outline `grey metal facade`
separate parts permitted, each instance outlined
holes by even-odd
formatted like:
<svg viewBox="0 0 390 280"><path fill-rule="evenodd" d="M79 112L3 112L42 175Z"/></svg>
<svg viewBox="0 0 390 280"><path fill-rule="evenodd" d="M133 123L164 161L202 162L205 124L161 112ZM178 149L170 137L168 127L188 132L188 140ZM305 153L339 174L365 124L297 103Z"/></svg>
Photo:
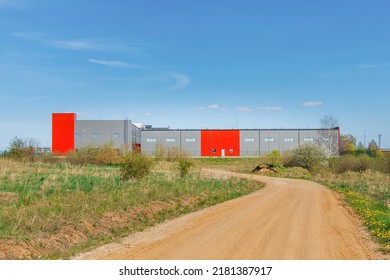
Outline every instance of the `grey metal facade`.
<svg viewBox="0 0 390 280"><path fill-rule="evenodd" d="M156 149L159 144L166 149L168 149L171 147L175 147L184 151L195 157L201 155L201 143L200 130L141 130L141 147L142 151L148 154L153 155L156 153Z"/></svg>
<svg viewBox="0 0 390 280"><path fill-rule="evenodd" d="M245 157L251 157L264 155L276 150L282 153L293 149L306 143L318 144L325 146L330 146L328 153L338 157L339 149L339 128L335 128L330 130L318 129L240 129L240 156ZM165 148L176 147L186 151L192 156L196 157L201 156L201 130L166 130L153 129L149 130L141 130L141 148L143 152L153 155L156 150L156 146L160 145ZM322 145L327 143L331 144L329 145Z"/></svg>
<svg viewBox="0 0 390 280"><path fill-rule="evenodd" d="M134 144L140 144L141 140L141 136L140 129L134 126L130 120L75 120L75 148L76 150L88 145L99 146L111 143L115 149L127 148L131 151Z"/></svg>

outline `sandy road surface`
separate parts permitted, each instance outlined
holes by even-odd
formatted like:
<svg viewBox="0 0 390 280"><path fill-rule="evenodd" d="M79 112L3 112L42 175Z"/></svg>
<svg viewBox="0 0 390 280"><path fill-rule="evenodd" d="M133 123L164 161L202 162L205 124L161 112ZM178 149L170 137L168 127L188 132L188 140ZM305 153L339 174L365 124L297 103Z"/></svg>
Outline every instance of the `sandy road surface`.
<svg viewBox="0 0 390 280"><path fill-rule="evenodd" d="M113 243L76 257L75 259L185 259L191 260L202 259L273 259L277 260L290 259L381 259L381 256L374 251L372 243L366 238L359 222L342 204L333 192L318 184L302 180L283 179L252 175L245 175L222 171L203 170L210 176L236 176L252 178L265 182L267 187L255 193L208 208L182 217L125 238L119 243Z"/></svg>

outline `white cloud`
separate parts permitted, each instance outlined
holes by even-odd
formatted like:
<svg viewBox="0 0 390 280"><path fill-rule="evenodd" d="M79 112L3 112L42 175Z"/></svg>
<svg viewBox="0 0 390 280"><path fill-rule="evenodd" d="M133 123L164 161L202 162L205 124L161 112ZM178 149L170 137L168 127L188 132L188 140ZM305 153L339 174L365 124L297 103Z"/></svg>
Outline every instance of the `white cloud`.
<svg viewBox="0 0 390 280"><path fill-rule="evenodd" d="M220 106L215 104L211 105L210 104L207 108L210 110L219 110L220 108Z"/></svg>
<svg viewBox="0 0 390 280"><path fill-rule="evenodd" d="M56 41L50 42L50 46L51 45L55 47L64 49L81 51L90 50L98 50L103 48L103 46L90 41L82 40L63 40L59 41Z"/></svg>
<svg viewBox="0 0 390 280"><path fill-rule="evenodd" d="M279 111L283 110L283 107L279 106L259 106L261 107L256 107L256 110L259 111Z"/></svg>
<svg viewBox="0 0 390 280"><path fill-rule="evenodd" d="M89 62L101 65L114 67L125 68L136 68L140 69L143 68L142 66L133 64L129 64L125 62L119 61L107 60L89 59Z"/></svg>
<svg viewBox="0 0 390 280"><path fill-rule="evenodd" d="M254 112L255 110L249 107L243 106L241 106L237 108L237 111L242 112Z"/></svg>
<svg viewBox="0 0 390 280"><path fill-rule="evenodd" d="M174 90L178 90L182 89L186 87L191 83L191 79L186 75L174 72L169 72L164 74L167 76L169 77L167 78L173 79L174 83L175 84L171 86L167 89Z"/></svg>
<svg viewBox="0 0 390 280"><path fill-rule="evenodd" d="M322 102L316 101L312 101L310 102L306 102L302 103L302 106L307 107L315 107L322 106L323 104Z"/></svg>
<svg viewBox="0 0 390 280"><path fill-rule="evenodd" d="M206 106L202 106L194 108L194 110L199 111L209 110L210 111L225 111L229 110L225 107L221 107L220 105L214 104L213 104Z"/></svg>
<svg viewBox="0 0 390 280"><path fill-rule="evenodd" d="M196 111L202 111L206 109L206 107L202 106L194 108Z"/></svg>

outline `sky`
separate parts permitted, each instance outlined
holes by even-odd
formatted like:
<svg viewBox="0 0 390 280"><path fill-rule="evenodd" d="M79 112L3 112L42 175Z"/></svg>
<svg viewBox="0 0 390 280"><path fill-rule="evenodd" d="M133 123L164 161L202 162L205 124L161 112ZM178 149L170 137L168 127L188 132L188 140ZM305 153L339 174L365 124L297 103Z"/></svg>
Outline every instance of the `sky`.
<svg viewBox="0 0 390 280"><path fill-rule="evenodd" d="M56 112L75 112L78 119L128 119L157 127L186 128L318 128L322 117L329 114L338 121L342 134L351 134L366 145L372 139L378 141L378 134L382 135L382 148L390 148L390 0L309 1L295 0L113 0L0 0L0 151L7 149L12 138L34 139L42 146L51 146L51 113Z"/></svg>

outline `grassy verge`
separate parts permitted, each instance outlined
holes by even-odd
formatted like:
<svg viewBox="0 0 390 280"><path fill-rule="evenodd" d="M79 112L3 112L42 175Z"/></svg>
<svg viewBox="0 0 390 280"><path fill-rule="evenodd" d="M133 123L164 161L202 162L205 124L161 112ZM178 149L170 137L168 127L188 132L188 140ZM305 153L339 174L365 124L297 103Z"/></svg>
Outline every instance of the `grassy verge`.
<svg viewBox="0 0 390 280"><path fill-rule="evenodd" d="M65 258L86 249L146 228L174 217L250 193L262 187L261 183L241 179L223 180L207 179L194 172L182 178L176 175L169 164L164 163L163 168L157 166L147 179L124 182L120 178L119 167L95 166L75 166L67 164L17 163L0 158L0 259L46 259Z"/></svg>

